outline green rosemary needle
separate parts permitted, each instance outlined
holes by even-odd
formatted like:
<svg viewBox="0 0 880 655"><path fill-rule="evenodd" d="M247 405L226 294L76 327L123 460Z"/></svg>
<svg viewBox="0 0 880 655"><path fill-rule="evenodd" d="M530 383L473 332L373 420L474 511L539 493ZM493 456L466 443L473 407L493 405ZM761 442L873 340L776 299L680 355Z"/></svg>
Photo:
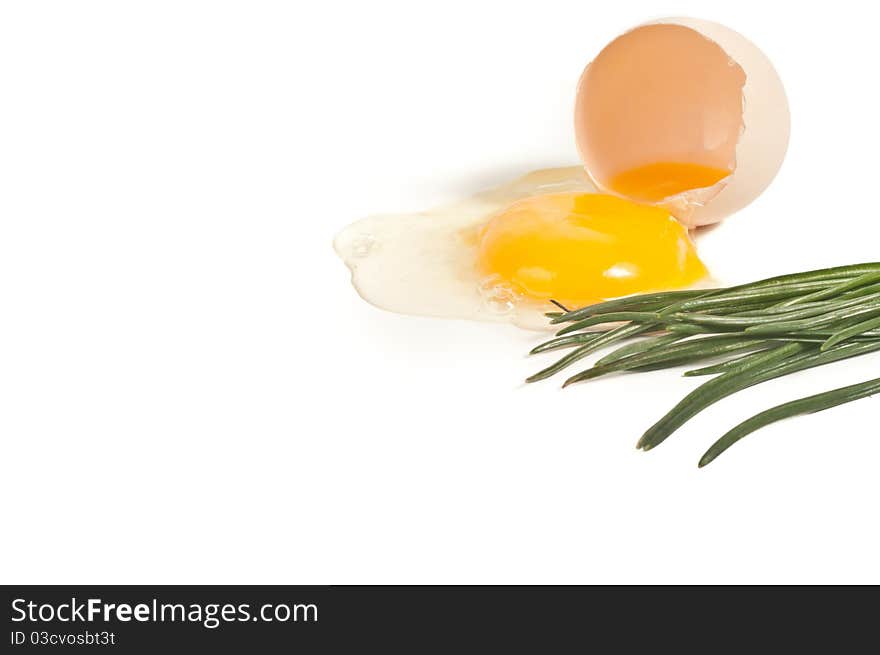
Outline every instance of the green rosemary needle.
<svg viewBox="0 0 880 655"><path fill-rule="evenodd" d="M741 423L722 436L709 448L699 461L699 467L705 467L738 441L761 428L771 424L794 416L819 412L880 393L880 378L825 392L779 405L758 414Z"/></svg>

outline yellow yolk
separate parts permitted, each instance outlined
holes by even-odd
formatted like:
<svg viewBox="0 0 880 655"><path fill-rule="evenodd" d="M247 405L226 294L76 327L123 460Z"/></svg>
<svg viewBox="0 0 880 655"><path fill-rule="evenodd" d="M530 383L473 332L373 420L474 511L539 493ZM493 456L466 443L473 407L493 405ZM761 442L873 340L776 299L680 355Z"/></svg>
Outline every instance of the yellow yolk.
<svg viewBox="0 0 880 655"><path fill-rule="evenodd" d="M656 202L685 191L712 186L731 174L730 170L689 163L661 162L629 169L614 176L608 183L608 188L628 198L649 202Z"/></svg>
<svg viewBox="0 0 880 655"><path fill-rule="evenodd" d="M495 215L480 231L477 266L481 274L533 299L547 300L552 299L575 306L582 306L596 301L640 292L682 288L696 282L708 273L698 257L686 229L665 210L602 194L561 193L523 199Z"/></svg>

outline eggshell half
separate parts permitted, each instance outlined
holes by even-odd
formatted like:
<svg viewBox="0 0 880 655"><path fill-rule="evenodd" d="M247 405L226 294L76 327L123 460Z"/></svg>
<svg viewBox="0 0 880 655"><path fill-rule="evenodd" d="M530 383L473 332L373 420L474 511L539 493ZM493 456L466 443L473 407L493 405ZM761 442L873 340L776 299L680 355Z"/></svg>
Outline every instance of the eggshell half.
<svg viewBox="0 0 880 655"><path fill-rule="evenodd" d="M720 24L691 18L668 18L637 27L614 40L585 68L578 87L575 114L576 143L586 170L599 189L614 193L609 186L610 177L628 168L664 161L681 161L732 170L729 176L709 187L687 191L655 203L666 207L682 222L691 227L718 222L749 204L763 192L777 174L786 153L791 126L784 85L767 57L742 35Z"/></svg>

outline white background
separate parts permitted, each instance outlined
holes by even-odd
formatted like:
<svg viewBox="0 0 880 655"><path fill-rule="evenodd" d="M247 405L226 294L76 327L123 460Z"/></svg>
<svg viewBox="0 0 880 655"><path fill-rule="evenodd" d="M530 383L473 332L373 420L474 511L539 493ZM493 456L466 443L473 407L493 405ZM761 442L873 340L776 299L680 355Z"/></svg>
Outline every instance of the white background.
<svg viewBox="0 0 880 655"><path fill-rule="evenodd" d="M519 382L540 363L523 357L538 337L512 327L391 315L367 305L356 295L330 241L345 224L373 212L426 209L540 167L576 163L570 123L575 82L583 66L610 39L639 22L667 14L715 19L747 35L772 58L786 85L794 118L789 156L777 180L759 200L703 240L700 251L718 276L730 284L769 274L880 258L877 202L878 97L876 16L867 4L700 2L250 2L153 2L7 2L0 5L0 526L0 580L7 583L195 583L880 582L877 517L880 403L874 399L776 425L749 438L704 471L695 467L702 450L739 420L778 401L877 376L877 357L835 365L751 389L711 408L650 454L633 449L639 434L697 383L669 371L610 379L561 391L555 382L525 387Z"/></svg>

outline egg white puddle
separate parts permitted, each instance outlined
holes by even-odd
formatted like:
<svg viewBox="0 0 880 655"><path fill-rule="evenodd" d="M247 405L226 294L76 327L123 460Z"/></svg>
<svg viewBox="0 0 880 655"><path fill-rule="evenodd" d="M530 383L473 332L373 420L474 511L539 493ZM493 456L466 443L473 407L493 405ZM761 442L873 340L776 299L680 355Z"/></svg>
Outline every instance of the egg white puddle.
<svg viewBox="0 0 880 655"><path fill-rule="evenodd" d="M551 304L529 302L506 293L501 288L486 284L476 270L477 244L465 237L469 230L483 223L493 214L520 199L553 193L574 192L593 193L597 190L580 166L536 170L509 183L478 194L468 199L428 211L411 214L390 214L370 216L348 226L334 239L334 248L351 271L353 285L364 300L382 309L405 314L511 323L529 329L547 329L547 320L542 313L555 309Z"/></svg>

